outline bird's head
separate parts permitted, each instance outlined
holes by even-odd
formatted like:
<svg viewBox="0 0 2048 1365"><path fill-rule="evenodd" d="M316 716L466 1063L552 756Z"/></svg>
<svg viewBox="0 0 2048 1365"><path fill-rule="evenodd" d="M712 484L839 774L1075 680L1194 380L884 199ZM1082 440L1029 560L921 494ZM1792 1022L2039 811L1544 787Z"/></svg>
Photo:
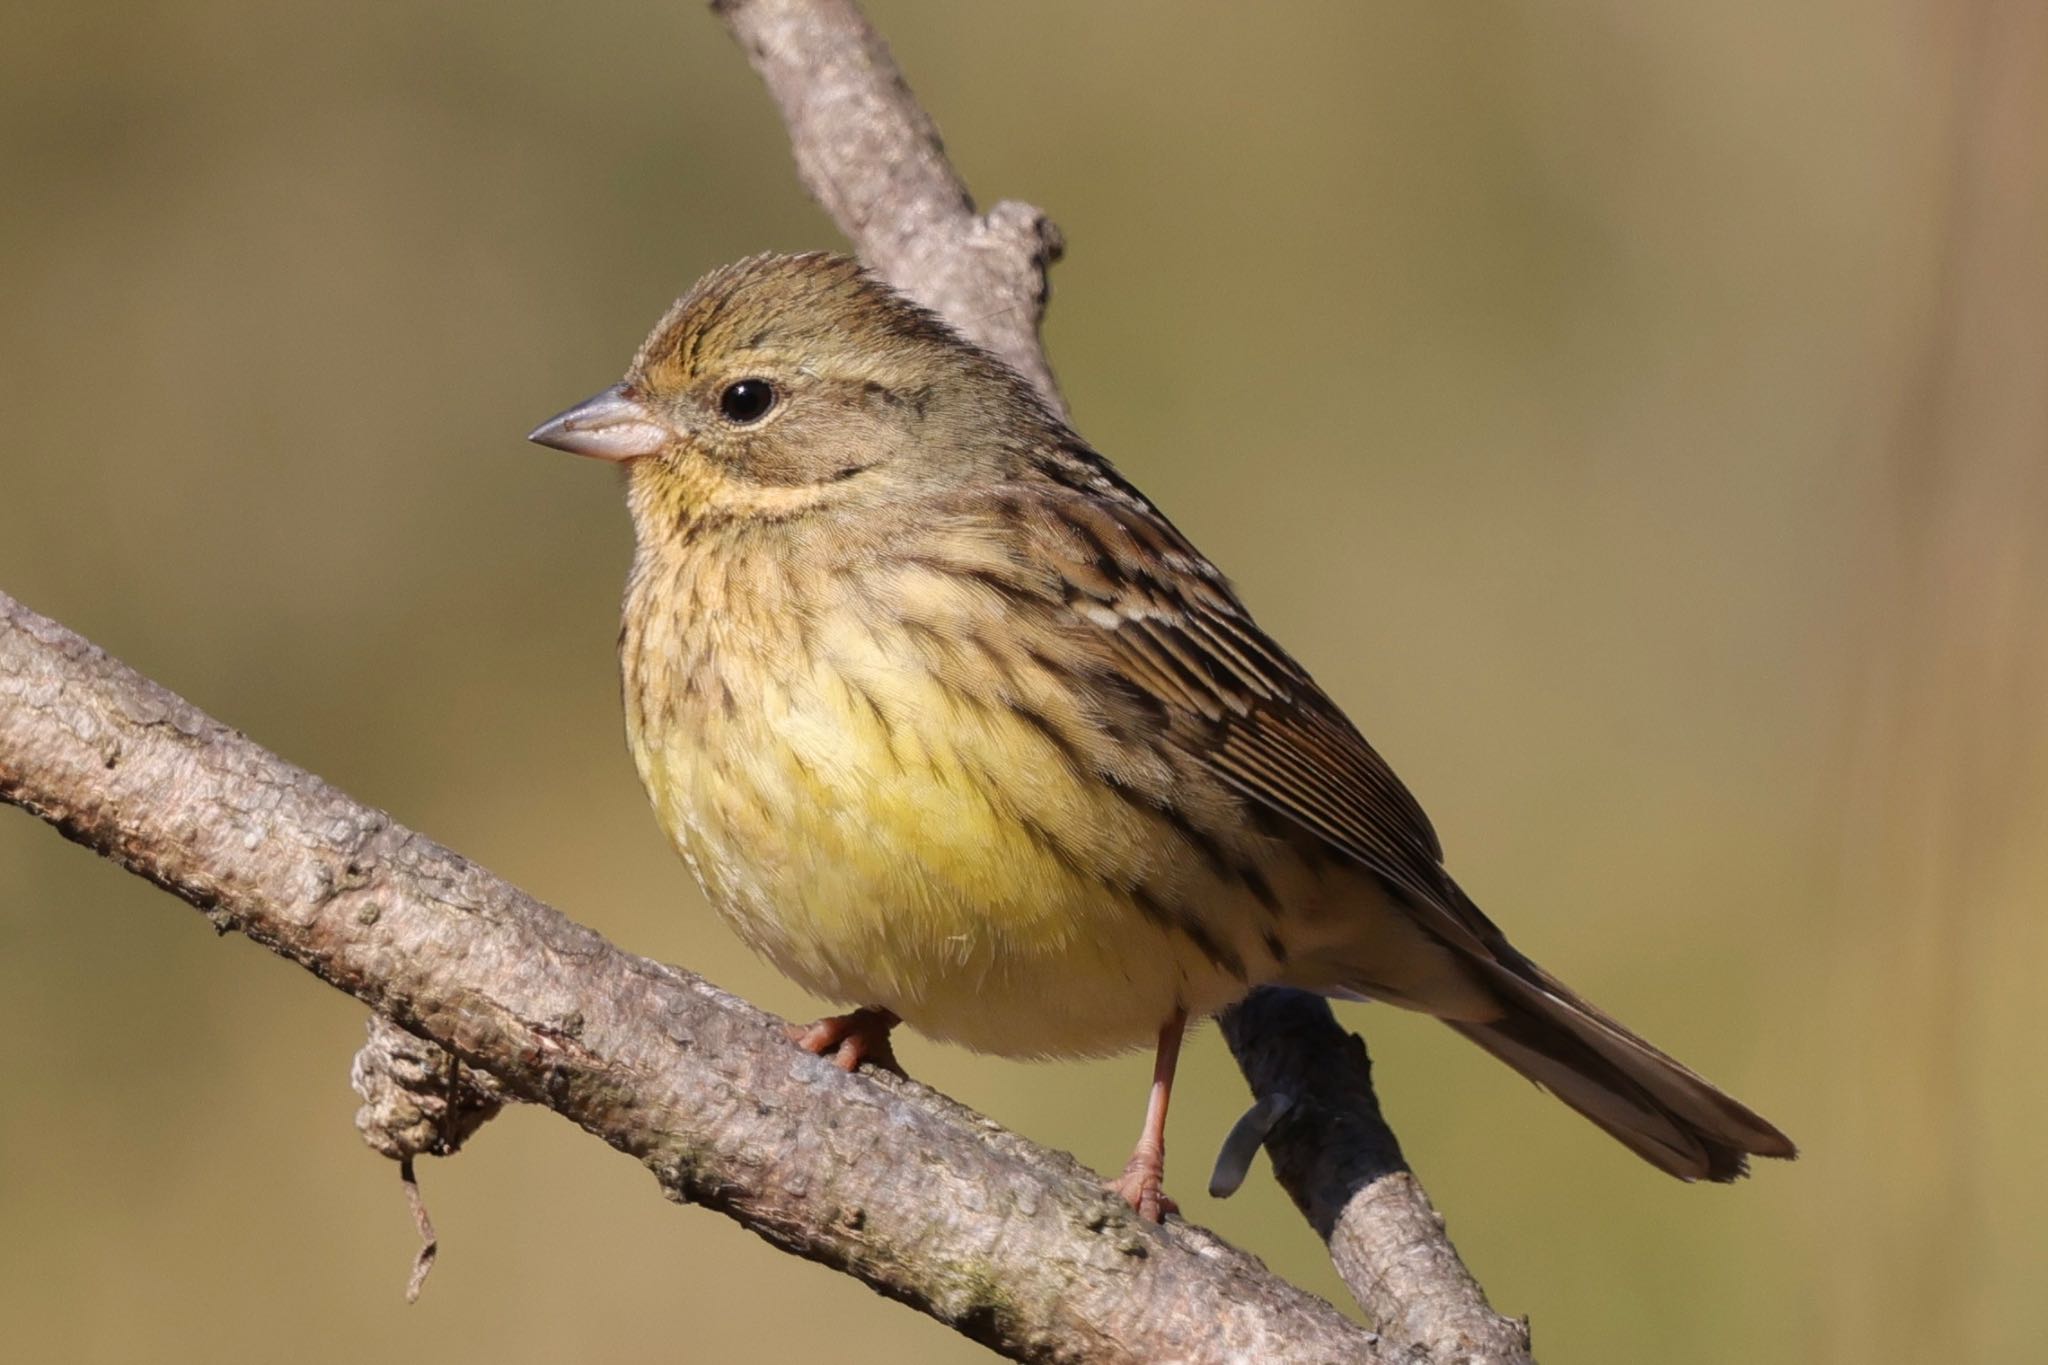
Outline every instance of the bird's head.
<svg viewBox="0 0 2048 1365"><path fill-rule="evenodd" d="M683 511L782 516L827 506L903 500L930 488L997 475L1020 437L1036 438L1053 422L1024 380L844 256L816 254L758 256L718 269L678 300L642 345L623 382L544 422L528 439L560 450L632 465L635 502Z"/></svg>

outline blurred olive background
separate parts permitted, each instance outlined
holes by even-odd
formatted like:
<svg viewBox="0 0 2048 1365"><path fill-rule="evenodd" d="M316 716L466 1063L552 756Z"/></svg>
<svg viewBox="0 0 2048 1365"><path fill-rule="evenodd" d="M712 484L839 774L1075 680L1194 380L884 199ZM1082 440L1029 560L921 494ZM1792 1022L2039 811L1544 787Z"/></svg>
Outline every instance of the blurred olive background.
<svg viewBox="0 0 2048 1365"><path fill-rule="evenodd" d="M1432 810L1460 878L1537 958L1794 1133L1808 1156L1728 1190L1671 1183L1433 1022L1357 1007L1396 1126L1479 1276L1556 1362L2026 1357L2048 1255L2040 994L2048 889L2048 550L2048 30L2038 3L1670 3L966 6L879 0L872 9L978 195L1045 204L1068 233L1048 338L1080 427L1178 519L1391 758ZM818 1010L716 925L653 825L622 749L612 648L630 536L612 471L523 444L534 422L616 379L647 325L703 269L754 250L839 244L797 185L771 104L700 4L429 0L397 7L21 0L0 17L0 584L263 742L645 953L683 963L792 1017ZM670 1207L640 1169L542 1112L514 1112L423 1177L445 1250L420 1305L400 1300L413 1240L392 1168L357 1143L346 1076L362 1009L12 810L0 824L0 1353L19 1360L976 1360L980 1349L703 1211ZM909 1041L910 1070L1036 1138L1113 1166L1141 1116L1145 1061L1032 1067ZM1228 1204L1200 1194L1207 1159L1246 1096L1209 1030L1194 1041L1171 1125L1182 1205L1301 1283L1345 1301L1315 1239L1261 1169Z"/></svg>

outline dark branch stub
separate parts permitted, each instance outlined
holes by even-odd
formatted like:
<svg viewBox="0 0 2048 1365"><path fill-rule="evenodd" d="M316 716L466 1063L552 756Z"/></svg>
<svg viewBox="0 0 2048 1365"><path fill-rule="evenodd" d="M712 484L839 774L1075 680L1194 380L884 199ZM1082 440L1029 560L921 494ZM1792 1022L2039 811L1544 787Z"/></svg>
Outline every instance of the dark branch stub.
<svg viewBox="0 0 2048 1365"><path fill-rule="evenodd" d="M1266 1142L1275 1125L1293 1106L1292 1096L1274 1089L1257 1098L1248 1112L1237 1121L1226 1135L1213 1168L1208 1190L1212 1198L1227 1199L1238 1190L1248 1176L1256 1154Z"/></svg>

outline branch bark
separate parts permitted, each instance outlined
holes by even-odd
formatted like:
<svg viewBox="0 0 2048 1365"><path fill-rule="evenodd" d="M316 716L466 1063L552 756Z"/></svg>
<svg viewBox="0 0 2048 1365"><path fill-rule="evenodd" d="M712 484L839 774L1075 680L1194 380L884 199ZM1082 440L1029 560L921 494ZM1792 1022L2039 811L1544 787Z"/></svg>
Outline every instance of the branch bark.
<svg viewBox="0 0 2048 1365"><path fill-rule="evenodd" d="M1336 1311L1200 1229L1142 1223L1071 1158L1033 1145L925 1087L884 1074L848 1074L789 1045L782 1022L687 972L627 954L492 874L278 758L58 625L0 593L0 797L202 909L218 931L243 933L499 1082L507 1095L551 1108L646 1165L672 1199L715 1207L781 1248L842 1270L1017 1360L1055 1362L1391 1361L1405 1358Z"/></svg>
<svg viewBox="0 0 2048 1365"><path fill-rule="evenodd" d="M1058 411L1065 412L1038 335L1050 288L1045 274L1061 250L1061 235L1040 209L1007 200L982 217L945 156L935 126L854 0L714 0L713 6L745 51L782 113L802 180L871 267L1029 377ZM1223 1031L1257 1100L1282 1094L1292 1106L1266 1140L1281 1182L1328 1244L1340 1275L1390 1340L1422 1346L1432 1359L1513 1364L1530 1360L1528 1323L1497 1315L1460 1259L1380 1112L1362 1041L1340 1029L1326 1003L1294 992L1260 992L1222 1018Z"/></svg>

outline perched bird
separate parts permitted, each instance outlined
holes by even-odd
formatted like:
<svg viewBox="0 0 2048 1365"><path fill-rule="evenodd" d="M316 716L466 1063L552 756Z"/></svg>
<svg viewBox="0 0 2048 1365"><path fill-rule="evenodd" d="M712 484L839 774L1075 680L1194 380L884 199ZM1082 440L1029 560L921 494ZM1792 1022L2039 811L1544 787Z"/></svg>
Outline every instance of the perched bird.
<svg viewBox="0 0 2048 1365"><path fill-rule="evenodd" d="M1307 673L1255 623L1222 573L1013 371L844 257L761 255L712 272L672 307L637 353L624 381L538 427L534 442L626 465L637 550L625 599L621 654L629 746L659 819L718 911L747 942L809 991L859 1008L811 1027L798 1041L849 1069L889 1055L892 1025L1006 1057L1096 1056L1155 1041L1156 1072L1138 1144L1115 1190L1146 1218L1161 1218L1165 1110L1184 1027L1268 982L1387 1002L1436 1015L1673 1176L1723 1180L1743 1174L1747 1154L1793 1157L1794 1145L1772 1125L1588 1004L1514 948L1443 869L1438 838L1411 794Z"/></svg>

